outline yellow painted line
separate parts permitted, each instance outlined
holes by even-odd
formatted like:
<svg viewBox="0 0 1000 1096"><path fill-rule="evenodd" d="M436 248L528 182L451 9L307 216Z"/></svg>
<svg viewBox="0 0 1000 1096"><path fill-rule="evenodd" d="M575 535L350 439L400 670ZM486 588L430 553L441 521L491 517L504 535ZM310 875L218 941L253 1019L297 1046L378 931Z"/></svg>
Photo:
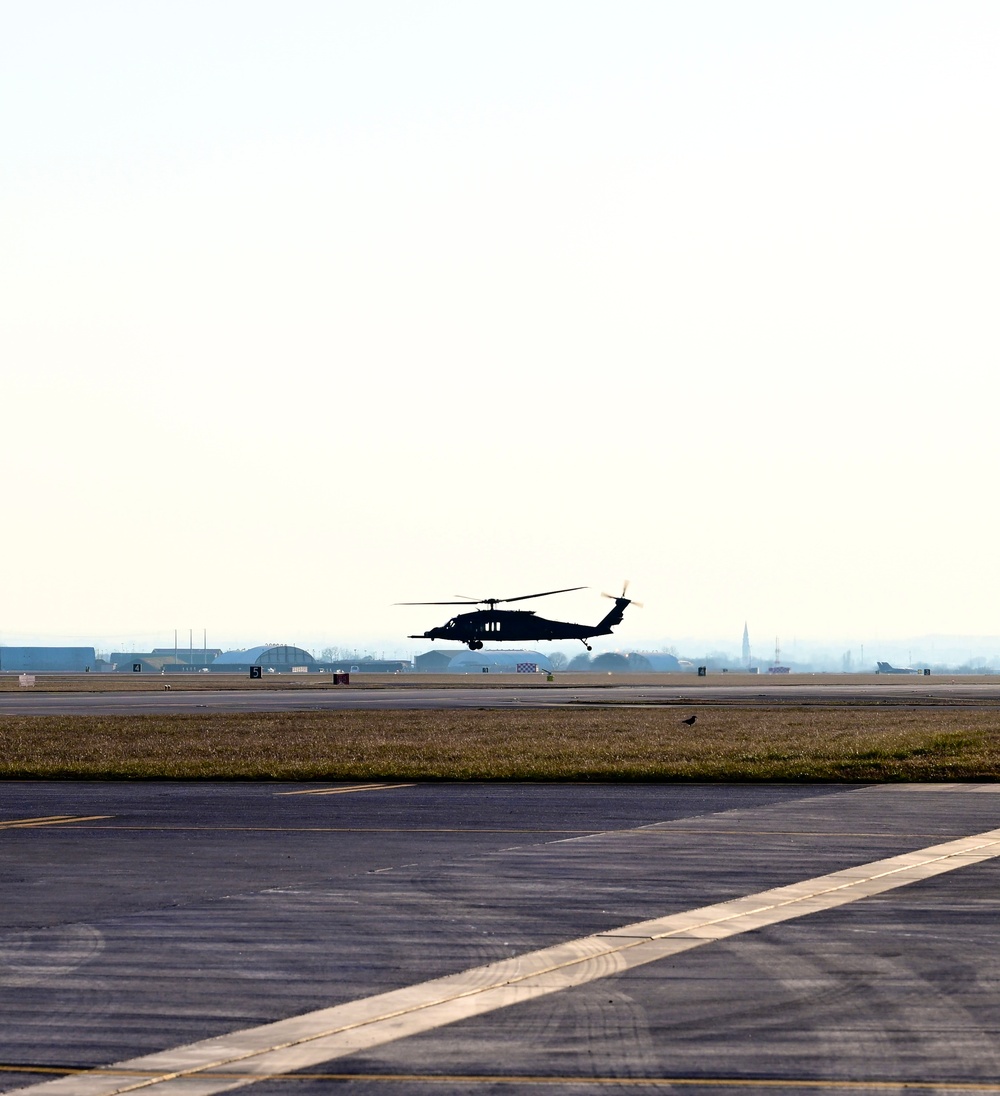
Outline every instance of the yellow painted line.
<svg viewBox="0 0 1000 1096"><path fill-rule="evenodd" d="M644 1077L624 1077L581 1075L478 1074L300 1072L269 1075L268 1079L274 1081L329 1081L352 1082L465 1084L562 1086L691 1087L734 1087L742 1089L801 1088L853 1091L873 1090L895 1092L913 1089L941 1092L1000 1092L1000 1082L859 1080L815 1078L743 1078L717 1077L713 1078L656 1076ZM22 1073L67 1076L96 1075L127 1079L146 1079L154 1075L139 1071L43 1066L0 1065L0 1073ZM212 1079L253 1082L261 1079L252 1074L212 1072Z"/></svg>
<svg viewBox="0 0 1000 1096"><path fill-rule="evenodd" d="M62 814L59 815L44 816L15 819L7 819L0 821L0 825L18 824L42 822L64 820L73 816Z"/></svg>
<svg viewBox="0 0 1000 1096"><path fill-rule="evenodd" d="M344 794L355 792L396 789L416 786L412 783L400 783L396 784L386 783L358 785L344 788L309 789L275 793L275 795L285 796L298 795L321 795Z"/></svg>
<svg viewBox="0 0 1000 1096"><path fill-rule="evenodd" d="M270 826L227 826L117 825L113 827L83 827L103 830L111 828L117 831L162 832L252 832L275 833L368 833L391 834L541 834L584 836L596 834L593 829L502 828L442 827L357 827L351 826L335 827L313 826L292 827ZM619 831L598 831L614 833Z"/></svg>
<svg viewBox="0 0 1000 1096"><path fill-rule="evenodd" d="M0 822L0 829L33 828L110 819L113 815L95 815L91 816L51 816L43 818L31 819L11 820Z"/></svg>
<svg viewBox="0 0 1000 1096"><path fill-rule="evenodd" d="M325 789L302 792L297 794L327 795L366 791L389 790L416 786L411 783L400 783L396 784L387 784L343 789L339 788Z"/></svg>
<svg viewBox="0 0 1000 1096"><path fill-rule="evenodd" d="M893 840L958 838L958 834L936 833L893 833L866 831L723 829L678 827L663 829L646 827L605 830L560 828L514 827L491 828L487 827L325 826L152 825L119 824L113 827L80 825L84 829L148 832L330 833L429 834L544 834L576 836L625 834L640 837L669 837L676 834L707 836L786 836L828 838L869 838ZM97 820L114 819L114 815L93 817ZM63 821L80 822L90 820L68 818Z"/></svg>
<svg viewBox="0 0 1000 1096"><path fill-rule="evenodd" d="M154 1087L158 1096L205 1096L295 1072L643 966L713 942L844 905L967 866L1000 857L1000 833L997 829L720 903L620 927L433 980L114 1064L114 1069L145 1074L138 1080L88 1073L41 1083L18 1091L68 1096L112 1096Z"/></svg>

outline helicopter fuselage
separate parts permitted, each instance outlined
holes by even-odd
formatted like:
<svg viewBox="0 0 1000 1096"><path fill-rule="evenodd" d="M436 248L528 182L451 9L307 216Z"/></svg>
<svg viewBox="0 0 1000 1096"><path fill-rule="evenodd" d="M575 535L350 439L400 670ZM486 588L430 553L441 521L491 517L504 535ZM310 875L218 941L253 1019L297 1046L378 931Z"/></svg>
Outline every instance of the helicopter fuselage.
<svg viewBox="0 0 1000 1096"><path fill-rule="evenodd" d="M525 642L567 640L580 640L590 649L587 640L595 636L611 634L614 626L621 622L624 610L630 603L630 598L615 598L615 608L595 626L546 619L529 610L498 610L494 608L459 614L445 623L422 634L408 637L436 640L449 640L466 644L472 650L482 649L484 642Z"/></svg>

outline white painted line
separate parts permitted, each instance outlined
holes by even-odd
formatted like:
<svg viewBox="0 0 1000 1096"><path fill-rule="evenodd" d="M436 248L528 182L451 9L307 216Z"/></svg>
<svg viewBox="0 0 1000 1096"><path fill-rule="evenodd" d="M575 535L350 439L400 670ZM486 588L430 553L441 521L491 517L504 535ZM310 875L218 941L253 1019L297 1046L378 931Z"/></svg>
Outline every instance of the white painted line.
<svg viewBox="0 0 1000 1096"><path fill-rule="evenodd" d="M881 791L920 793L949 792L1000 793L1000 782L982 783L963 782L959 783L918 783L882 784L874 785L858 790L867 791Z"/></svg>
<svg viewBox="0 0 1000 1096"><path fill-rule="evenodd" d="M518 1003L604 978L711 942L839 906L1000 855L1000 830L994 830L717 904L625 926L430 981L123 1062L109 1068L123 1073L84 1073L14 1090L65 1096L108 1096L154 1088L157 1096L210 1096L295 1070L300 1070Z"/></svg>
<svg viewBox="0 0 1000 1096"><path fill-rule="evenodd" d="M932 792L953 792L957 791L972 792L1000 792L1000 783L983 784L964 782L962 783L918 783L876 784L860 790L864 791L925 793Z"/></svg>

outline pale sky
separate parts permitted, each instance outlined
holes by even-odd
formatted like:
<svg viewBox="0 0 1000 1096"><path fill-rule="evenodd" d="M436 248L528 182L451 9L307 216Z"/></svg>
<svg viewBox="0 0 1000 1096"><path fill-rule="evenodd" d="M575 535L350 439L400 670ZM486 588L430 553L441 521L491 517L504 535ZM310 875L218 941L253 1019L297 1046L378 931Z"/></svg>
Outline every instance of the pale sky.
<svg viewBox="0 0 1000 1096"><path fill-rule="evenodd" d="M628 614L611 647L660 647L682 636L780 636L860 642L877 635L1000 634L996 573L1000 250L1000 4L962 1L560 2L0 0L0 360L5 532L0 642L170 645L174 628L222 648L274 641L423 650L403 637L443 622L450 610L393 608L394 601L516 595L576 584L591 590L520 606L578 621L599 620L625 577L646 608Z"/></svg>

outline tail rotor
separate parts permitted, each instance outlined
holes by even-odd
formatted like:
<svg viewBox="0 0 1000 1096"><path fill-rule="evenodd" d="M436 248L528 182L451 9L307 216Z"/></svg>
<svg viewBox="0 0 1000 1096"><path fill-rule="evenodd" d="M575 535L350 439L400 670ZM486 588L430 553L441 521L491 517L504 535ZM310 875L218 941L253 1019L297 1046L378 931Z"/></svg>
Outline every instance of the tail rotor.
<svg viewBox="0 0 1000 1096"><path fill-rule="evenodd" d="M602 592L602 596L609 598L616 601L624 601L628 604L633 605L640 608L643 607L642 603L627 598L626 593L629 586L629 580L625 579L622 591L620 595L614 595L606 592Z"/></svg>

